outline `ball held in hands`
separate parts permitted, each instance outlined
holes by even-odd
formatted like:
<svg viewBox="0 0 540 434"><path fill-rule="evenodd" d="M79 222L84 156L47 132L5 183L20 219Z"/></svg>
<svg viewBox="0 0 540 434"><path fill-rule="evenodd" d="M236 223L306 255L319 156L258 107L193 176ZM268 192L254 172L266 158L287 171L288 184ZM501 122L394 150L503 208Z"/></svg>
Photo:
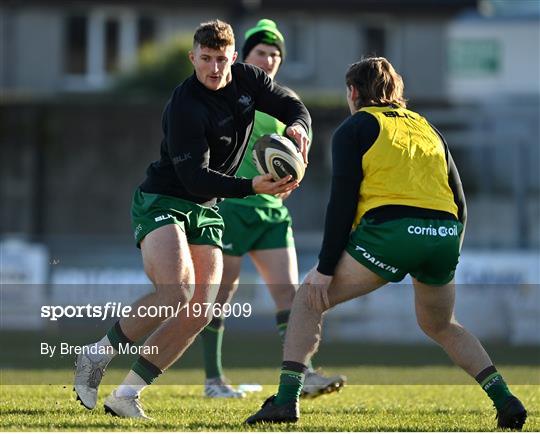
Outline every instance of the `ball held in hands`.
<svg viewBox="0 0 540 434"><path fill-rule="evenodd" d="M275 134L265 135L259 138L254 145L253 154L253 159L260 174L271 174L274 180L278 180L290 174L294 180L301 181L305 172L305 166L302 155L294 143L288 138Z"/></svg>

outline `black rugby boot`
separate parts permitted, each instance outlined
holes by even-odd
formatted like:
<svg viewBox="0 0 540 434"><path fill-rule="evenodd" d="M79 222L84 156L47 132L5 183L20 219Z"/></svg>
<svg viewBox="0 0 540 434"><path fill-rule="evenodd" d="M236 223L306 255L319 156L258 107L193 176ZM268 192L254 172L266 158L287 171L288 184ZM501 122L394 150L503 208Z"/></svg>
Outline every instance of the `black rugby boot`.
<svg viewBox="0 0 540 434"><path fill-rule="evenodd" d="M498 428L503 428L517 430L521 430L524 424L527 417L527 412L523 405L518 398L513 396L509 398L501 409L497 410L497 424Z"/></svg>
<svg viewBox="0 0 540 434"><path fill-rule="evenodd" d="M245 424L255 424L265 422L270 423L274 423L297 422L299 418L299 406L298 401L290 402L279 406L273 403L276 395L272 395L271 397L267 398L258 412L246 419Z"/></svg>

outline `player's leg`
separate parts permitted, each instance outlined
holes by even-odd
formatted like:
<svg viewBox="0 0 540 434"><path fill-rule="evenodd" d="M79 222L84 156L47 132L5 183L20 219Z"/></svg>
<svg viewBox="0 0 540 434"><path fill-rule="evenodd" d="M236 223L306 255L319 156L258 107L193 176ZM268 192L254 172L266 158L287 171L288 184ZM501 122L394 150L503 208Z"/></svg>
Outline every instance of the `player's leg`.
<svg viewBox="0 0 540 434"><path fill-rule="evenodd" d="M137 360L119 388L112 392L105 402L106 411L122 417L145 417L138 399L143 388L150 384L181 356L191 344L197 335L210 321L212 317L212 309L205 309L205 305L214 303L222 273L222 256L221 251L217 246L203 245L189 245L194 270L190 283L194 284L194 293L186 308L179 311L179 314L171 317L149 336L144 345L141 356ZM196 309L192 306L198 305Z"/></svg>
<svg viewBox="0 0 540 434"><path fill-rule="evenodd" d="M317 350L320 339L323 312L315 310L308 305L307 300L309 286L301 285L294 300L285 343L284 360L305 364ZM339 262L328 291L330 307L369 293L388 282L353 258L348 252L344 252Z"/></svg>
<svg viewBox="0 0 540 434"><path fill-rule="evenodd" d="M219 291L216 300L216 305L222 306L230 301L237 288L241 265L242 256L247 252L251 237L251 232L245 221L245 211L250 211L249 207L241 206L233 201L225 200L219 204L219 214L223 220L224 226L222 238L224 268ZM223 338L225 327L225 320L224 315L214 317L201 333L202 346L204 351L205 383L204 392L205 396L215 398L238 398L244 395L234 390L228 383L223 373L222 362L221 358Z"/></svg>
<svg viewBox="0 0 540 434"><path fill-rule="evenodd" d="M86 354L79 355L77 359L74 388L78 398L84 406L90 409L94 408L96 404L98 387L107 365L120 348L131 345L136 341L145 336L167 318L166 312L159 316L151 317L145 314L147 306L169 306L174 309L179 305L184 305L190 298L193 291L193 267L185 234L180 225L170 224L158 228L149 233L141 242L141 246L144 268L154 285L155 292L146 295L134 303L131 311L133 316L125 317L116 323L101 340L92 346L97 347L103 347L108 351L90 351Z"/></svg>
<svg viewBox="0 0 540 434"><path fill-rule="evenodd" d="M455 286L453 282L440 286L427 285L413 279L415 290L415 307L418 324L425 333L443 347L453 361L470 375L474 377L483 369L493 364L478 340L461 325L457 321L454 316Z"/></svg>
<svg viewBox="0 0 540 434"><path fill-rule="evenodd" d="M205 376L205 385L204 392L206 397L225 398L240 398L244 396L243 393L235 390L229 385L223 373L222 362L222 345L224 329L224 317L214 317L201 333L204 352ZM239 278L241 267L242 257L223 254L223 274L215 304L222 306L230 302L238 287Z"/></svg>
<svg viewBox="0 0 540 434"><path fill-rule="evenodd" d="M139 315L138 311L145 312L149 306L170 306L176 309L179 305L184 306L192 297L194 290L194 267L186 235L178 225L166 225L150 233L141 242L141 250L144 268L147 275L154 285L156 292L148 294L137 301L132 306L135 315L121 319L119 325L124 335L133 342L145 337L167 318L162 316L154 318Z"/></svg>
<svg viewBox="0 0 540 434"><path fill-rule="evenodd" d="M280 338L283 343L292 303L298 283L298 266L292 227L292 220L288 210L284 205L276 207L262 206L256 209L258 233L257 237L249 250L249 254L251 259L270 292L276 307L276 322Z"/></svg>
<svg viewBox="0 0 540 434"><path fill-rule="evenodd" d="M477 380L492 400L497 410L498 423L500 427L520 429L525 421L526 417L526 411L520 402L510 392L504 380L495 368L490 358L477 338L468 331L454 317L455 285L453 281L447 284L438 286L428 285L413 279L415 290L415 304L417 320L422 330L445 350L454 363L466 371L469 375Z"/></svg>
<svg viewBox="0 0 540 434"><path fill-rule="evenodd" d="M158 328L147 340L144 345L149 347L156 346L160 349L159 353L150 355L148 359L163 371L178 359L193 341L196 336L210 321L212 317L212 309L205 310L203 303L214 303L221 278L223 263L221 250L217 246L203 245L189 245L189 249L193 263L194 271L194 278L191 282L194 288L194 292L189 303L191 307L181 310L178 316L173 316ZM194 314L194 305L203 307L201 314ZM161 351L161 346L167 347Z"/></svg>
<svg viewBox="0 0 540 434"><path fill-rule="evenodd" d="M295 294L298 280L298 268L296 250L293 246L284 248L255 250L250 252L250 256L264 281L269 289L277 309L276 320L280 336L283 343L290 315L290 311ZM322 372L314 369L310 359L306 364L308 368L302 391L302 396L312 398L328 393L339 391L346 382L346 377L342 375L325 376Z"/></svg>
<svg viewBox="0 0 540 434"><path fill-rule="evenodd" d="M307 300L309 286L301 284L293 302L285 343L284 355L279 388L277 395L266 401L261 410L246 420L248 424L267 422L295 421L299 418L298 399L303 383L303 378L306 367L306 363L316 351L320 340L323 312L314 309L309 306ZM361 264L348 253L344 252L340 260L328 291L330 307L366 294L384 285L387 281Z"/></svg>
<svg viewBox="0 0 540 434"><path fill-rule="evenodd" d="M295 247L285 247L281 248L258 250L251 250L249 254L258 272L267 286L274 302L276 307L276 320L280 337L284 338L290 311L295 294L298 281L298 267Z"/></svg>

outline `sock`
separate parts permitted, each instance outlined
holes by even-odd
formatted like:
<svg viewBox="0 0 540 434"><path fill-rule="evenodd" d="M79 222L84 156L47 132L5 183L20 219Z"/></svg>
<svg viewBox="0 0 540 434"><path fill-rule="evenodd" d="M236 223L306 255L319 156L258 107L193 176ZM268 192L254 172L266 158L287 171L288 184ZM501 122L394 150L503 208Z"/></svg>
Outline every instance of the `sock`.
<svg viewBox="0 0 540 434"><path fill-rule="evenodd" d="M132 366L131 370L136 374L148 385L152 384L163 372L160 368L141 356L139 357Z"/></svg>
<svg viewBox="0 0 540 434"><path fill-rule="evenodd" d="M279 334L282 344L284 344L285 336L288 323L290 315L290 310L281 310L283 311L278 311L276 314L276 322L278 330L278 334Z"/></svg>
<svg viewBox="0 0 540 434"><path fill-rule="evenodd" d="M103 359L107 359L107 364L118 353L111 343L107 335L105 335L101 340L88 346L92 349L87 356L94 362L102 361Z"/></svg>
<svg viewBox="0 0 540 434"><path fill-rule="evenodd" d="M125 345L132 345L135 343L125 335L122 330L118 320L111 328L107 333L107 337L110 345L117 351L119 351L120 344Z"/></svg>
<svg viewBox="0 0 540 434"><path fill-rule="evenodd" d="M475 378L493 402L498 411L505 403L508 398L512 396L502 376L497 372L496 368L492 365L481 371Z"/></svg>
<svg viewBox="0 0 540 434"><path fill-rule="evenodd" d="M135 397L139 396L142 390L148 385L137 373L132 370L130 370L121 385L116 389L115 394L118 397Z"/></svg>
<svg viewBox="0 0 540 434"><path fill-rule="evenodd" d="M300 363L292 361L283 361L280 377L280 382L277 395L273 402L277 405L282 405L291 402L296 402L299 398L303 385L305 374L307 370L306 366Z"/></svg>
<svg viewBox="0 0 540 434"><path fill-rule="evenodd" d="M223 376L222 361L222 345L224 329L224 318L220 317L214 317L209 324L209 325L204 328L201 334L203 342L204 356L205 374L207 379L221 377Z"/></svg>
<svg viewBox="0 0 540 434"><path fill-rule="evenodd" d="M278 330L278 333L281 339L282 345L284 345L286 331L290 315L290 310L284 310L276 312L276 322ZM314 370L311 360L307 360L307 372L313 372Z"/></svg>

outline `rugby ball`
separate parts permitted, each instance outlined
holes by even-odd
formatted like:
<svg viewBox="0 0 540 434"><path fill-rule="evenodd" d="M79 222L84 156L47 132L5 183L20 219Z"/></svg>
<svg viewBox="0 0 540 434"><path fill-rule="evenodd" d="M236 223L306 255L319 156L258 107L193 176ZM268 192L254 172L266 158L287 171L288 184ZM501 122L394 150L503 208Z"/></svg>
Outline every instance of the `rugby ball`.
<svg viewBox="0 0 540 434"><path fill-rule="evenodd" d="M305 166L302 155L296 145L288 138L275 134L261 136L255 143L253 150L253 158L258 171L262 174L271 174L276 181L288 175L292 175L294 180L301 181L305 172Z"/></svg>

